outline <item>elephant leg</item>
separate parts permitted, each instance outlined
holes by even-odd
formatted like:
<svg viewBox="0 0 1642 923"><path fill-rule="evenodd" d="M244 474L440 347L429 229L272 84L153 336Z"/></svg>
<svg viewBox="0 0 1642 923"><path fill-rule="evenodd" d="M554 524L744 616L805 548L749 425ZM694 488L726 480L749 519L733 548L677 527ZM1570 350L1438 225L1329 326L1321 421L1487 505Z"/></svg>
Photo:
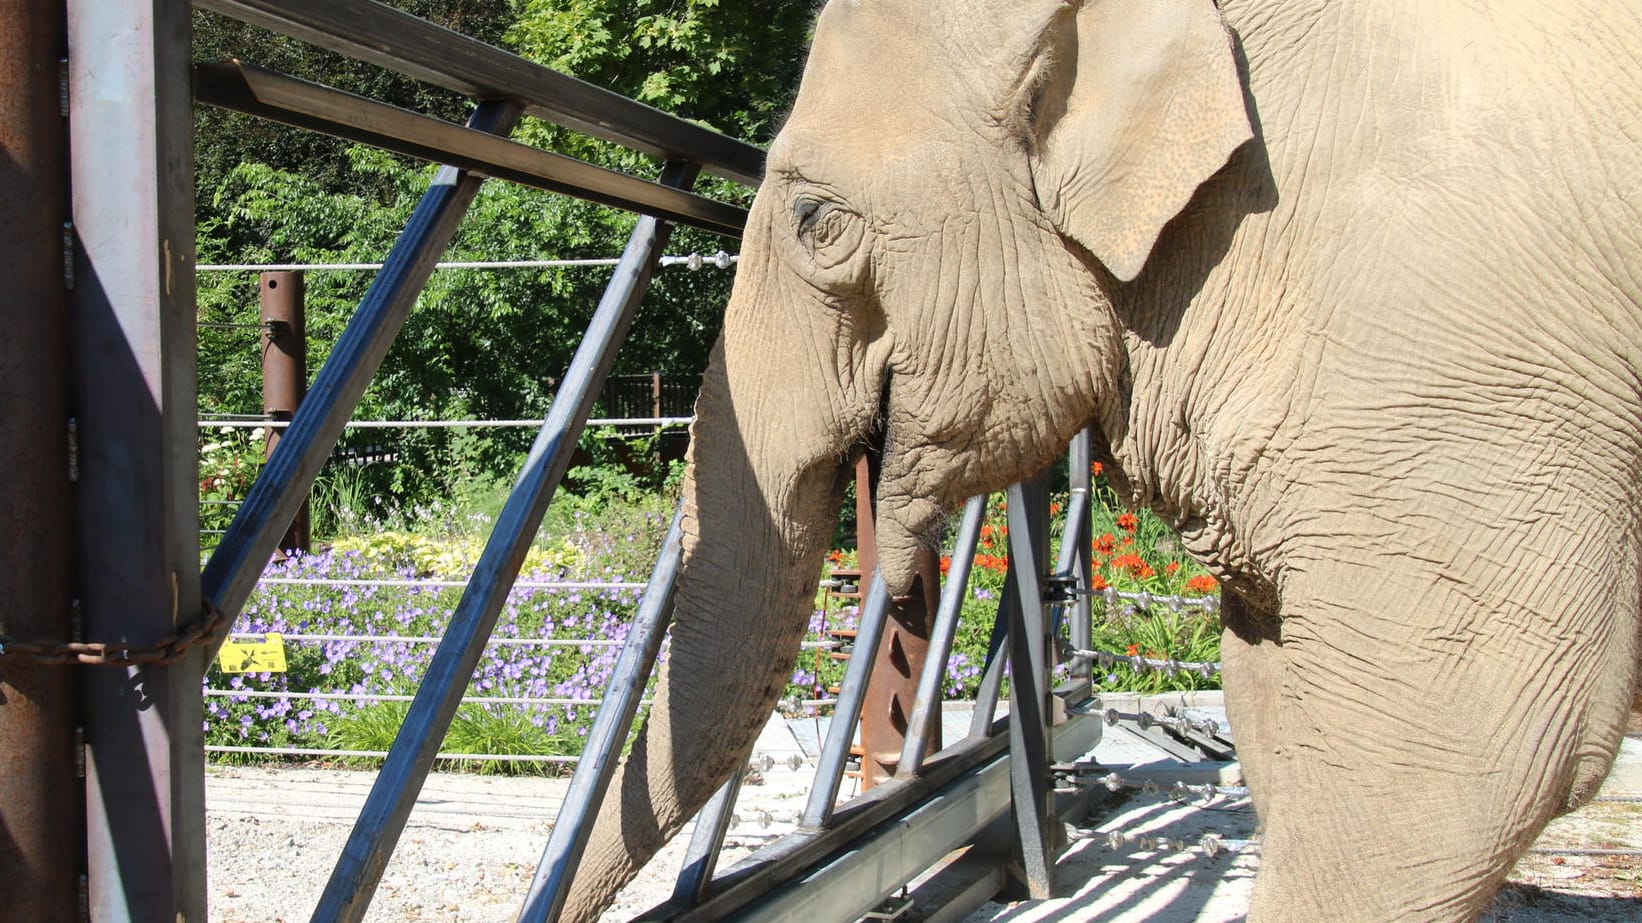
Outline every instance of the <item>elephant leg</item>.
<svg viewBox="0 0 1642 923"><path fill-rule="evenodd" d="M1400 573L1373 565L1325 564L1285 586L1285 597L1280 644L1233 644L1229 671L1246 667L1265 672L1236 712L1255 733L1249 741L1239 727L1240 749L1264 823L1260 870L1250 921L1462 921L1474 919L1545 823L1578 799L1592 774L1600 779L1617 746L1624 700L1591 679L1634 652L1611 608L1601 609L1596 596L1561 595L1566 606L1536 610L1516 604L1479 607L1477 598L1406 569ZM1326 588L1331 596L1306 594L1307 588Z"/></svg>

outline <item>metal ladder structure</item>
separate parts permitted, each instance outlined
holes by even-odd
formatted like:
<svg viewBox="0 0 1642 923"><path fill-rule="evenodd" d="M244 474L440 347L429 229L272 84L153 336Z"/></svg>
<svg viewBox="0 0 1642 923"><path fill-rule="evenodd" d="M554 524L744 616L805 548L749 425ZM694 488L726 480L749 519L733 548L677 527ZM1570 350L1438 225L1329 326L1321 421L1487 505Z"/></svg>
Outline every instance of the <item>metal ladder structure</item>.
<svg viewBox="0 0 1642 923"><path fill-rule="evenodd" d="M485 179L516 181L642 214L312 918L316 921L361 920L616 355L675 222L737 237L746 213L689 191L702 170L754 187L762 175L762 151L369 0L195 0L202 7L468 95L476 105L463 127L236 62L192 64L187 4L69 0L32 0L35 15L12 22L3 48L49 56L60 38L65 148L38 146L73 191L63 279L73 329L61 361L74 395L66 458L78 502L57 511L77 541L62 564L74 587L62 621L27 629L75 641L68 653L83 665L63 687L63 668L5 664L12 682L41 671L44 694L80 700L85 778L0 782L0 810L38 804L71 818L84 800L84 881L55 859L44 879L12 884L39 919L62 918L64 894L94 920L205 919L205 835L200 679ZM1068 624L1072 649L1089 647L1089 435L1081 435L1069 450L1071 494L1060 557L1049 567L1048 481L1018 485L1009 491L1011 567L971 734L933 755L924 752L984 510L984 497L971 502L963 520L897 777L838 808L835 804L872 658L852 658L800 830L730 870L714 870L739 779L704 809L674 899L641 918L854 920L953 850L969 846L990 854L1035 897L1053 891L1058 824L1051 765L1086 753L1100 737L1101 721L1077 713L1090 688L1087 660L1076 660L1060 689L1051 688L1059 624ZM195 103L224 107L443 164L203 572L197 569L191 112ZM519 919L555 920L667 626L680 551L676 519ZM656 181L623 175L506 140L526 113L658 157L665 165ZM0 719L0 746L61 769L64 728L19 751L24 728ZM875 648L891 600L875 579L863 605L858 647ZM22 851L61 852L62 824L21 845ZM995 720L1006 669L1011 689L1008 719ZM58 58L36 63L56 74Z"/></svg>

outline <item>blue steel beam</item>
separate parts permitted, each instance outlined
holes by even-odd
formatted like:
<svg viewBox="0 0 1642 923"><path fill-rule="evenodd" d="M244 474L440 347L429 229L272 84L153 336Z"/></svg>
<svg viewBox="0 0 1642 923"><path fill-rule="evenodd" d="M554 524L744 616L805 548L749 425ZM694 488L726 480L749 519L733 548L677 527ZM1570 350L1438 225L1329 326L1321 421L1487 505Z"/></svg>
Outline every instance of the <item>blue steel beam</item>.
<svg viewBox="0 0 1642 923"><path fill-rule="evenodd" d="M639 220L538 436L412 702L406 718L313 915L314 922L361 920L446 734L551 498L569 467L575 447L669 237L671 226L647 216ZM689 189L699 172L695 165L675 163L664 168L662 183Z"/></svg>
<svg viewBox="0 0 1642 923"><path fill-rule="evenodd" d="M1016 579L1019 602L1008 628L1009 669L1011 686L1009 723L1011 794L1022 864L1030 897L1043 900L1053 896L1054 883L1053 796L1050 777L1051 750L1050 729L1050 635L1045 612L1041 565L1048 553L1047 514L1048 496L1047 477L1040 476L1009 489L1009 512L1011 570Z"/></svg>
<svg viewBox="0 0 1642 923"><path fill-rule="evenodd" d="M866 688L875 659L871 654L878 649L887 621L891 599L882 578L875 568L867 596L861 608L860 620L838 699L828 729L815 778L801 824L808 828L823 828L831 817L865 697Z"/></svg>
<svg viewBox="0 0 1642 923"><path fill-rule="evenodd" d="M681 514L676 511L628 636L606 686L607 690L585 743L518 919L519 921L557 920L590 835L594 821L616 770L623 747L638 712L642 693L655 665L670 619L682 554Z"/></svg>
<svg viewBox="0 0 1642 923"><path fill-rule="evenodd" d="M205 567L201 578L204 595L232 617L240 612L290 522L299 509L415 303L435 265L463 219L485 177L446 166L438 172L355 313ZM493 101L479 104L468 125L491 134L508 134L520 115L517 103Z"/></svg>
<svg viewBox="0 0 1642 923"><path fill-rule="evenodd" d="M984 494L970 499L957 534L949 568L923 668L897 771L898 776L917 775L924 762L933 721L937 719L946 672L947 659L950 655L963 602L968 593L968 582L988 499Z"/></svg>

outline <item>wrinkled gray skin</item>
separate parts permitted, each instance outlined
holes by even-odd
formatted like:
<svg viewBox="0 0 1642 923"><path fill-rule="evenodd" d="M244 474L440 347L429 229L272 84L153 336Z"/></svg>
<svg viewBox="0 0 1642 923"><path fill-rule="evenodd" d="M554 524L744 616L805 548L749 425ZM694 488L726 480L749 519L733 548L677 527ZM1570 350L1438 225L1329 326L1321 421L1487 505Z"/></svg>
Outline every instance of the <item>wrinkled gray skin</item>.
<svg viewBox="0 0 1642 923"><path fill-rule="evenodd" d="M569 909L586 918L745 757L794 657L848 461L881 427L886 445L879 532L885 578L897 590L911 582L913 548L936 534L943 510L1040 469L1091 421L1122 490L1165 517L1226 584L1226 687L1244 766L1267 830L1251 920L1460 920L1473 918L1544 823L1590 796L1615 755L1637 670L1642 551L1642 321L1638 229L1642 227L1642 26L1636 1L1357 2L1208 0L834 0L822 14L802 89L750 218L734 295L700 402L687 504L689 543L667 685L597 833Z"/></svg>

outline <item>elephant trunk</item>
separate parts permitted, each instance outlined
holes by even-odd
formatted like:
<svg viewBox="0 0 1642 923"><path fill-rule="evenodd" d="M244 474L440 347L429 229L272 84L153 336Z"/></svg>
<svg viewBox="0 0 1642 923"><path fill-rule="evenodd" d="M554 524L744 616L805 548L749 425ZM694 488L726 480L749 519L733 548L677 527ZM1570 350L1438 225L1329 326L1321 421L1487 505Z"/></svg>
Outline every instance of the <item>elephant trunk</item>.
<svg viewBox="0 0 1642 923"><path fill-rule="evenodd" d="M720 350L709 369L698 404L684 494L684 547L671 640L654 702L633 749L615 777L567 899L564 920L593 920L619 890L749 757L753 745L786 684L811 612L822 558L832 533L842 489L840 455L812 454L812 465L795 464L790 452L791 420L771 404L768 388L733 389ZM742 432L759 420L770 432Z"/></svg>

